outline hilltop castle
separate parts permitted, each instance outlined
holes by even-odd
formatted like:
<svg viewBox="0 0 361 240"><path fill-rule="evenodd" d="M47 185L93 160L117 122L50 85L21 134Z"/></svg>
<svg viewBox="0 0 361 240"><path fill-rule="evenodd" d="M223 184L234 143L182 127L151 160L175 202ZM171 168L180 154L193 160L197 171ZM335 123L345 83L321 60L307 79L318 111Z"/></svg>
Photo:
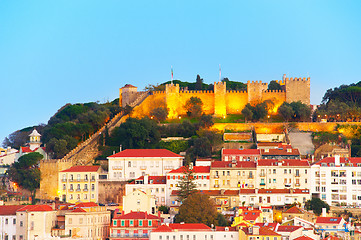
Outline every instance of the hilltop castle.
<svg viewBox="0 0 361 240"><path fill-rule="evenodd" d="M214 91L201 91L197 90L193 91L181 90L178 84L167 84L165 91L154 91L145 99L143 103L135 108L133 113L133 117L140 117L148 115L153 108L162 106L168 108L169 112L168 118L175 118L186 113L183 106L190 97L197 97L201 99L203 103L203 110L205 114L211 114L215 116L220 117L230 114L240 114L247 103L254 104L262 102L266 100L271 100L275 105L272 112L276 112L279 106L284 102L289 102L300 101L305 104L310 104L310 78L289 78L284 74L282 80L276 80L282 86L283 90L268 90L268 84L261 81L247 81L247 91L242 91L226 90L226 82L214 82ZM121 106L125 106L136 99L139 94L136 87L126 84L120 91L119 102Z"/></svg>

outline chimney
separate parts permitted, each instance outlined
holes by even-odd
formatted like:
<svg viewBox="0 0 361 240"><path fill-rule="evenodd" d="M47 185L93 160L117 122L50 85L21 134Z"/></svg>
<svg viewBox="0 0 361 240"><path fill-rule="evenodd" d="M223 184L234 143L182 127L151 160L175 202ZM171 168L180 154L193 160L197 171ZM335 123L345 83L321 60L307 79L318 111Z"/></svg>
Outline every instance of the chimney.
<svg viewBox="0 0 361 240"><path fill-rule="evenodd" d="M252 233L253 231L253 235L259 235L260 233L259 234L260 227L258 226L253 226L252 229L253 227L252 231L253 229Z"/></svg>
<svg viewBox="0 0 361 240"><path fill-rule="evenodd" d="M327 213L327 209L326 208L322 208L322 217L326 217Z"/></svg>
<svg viewBox="0 0 361 240"><path fill-rule="evenodd" d="M120 153L122 150L122 145L120 145L119 147Z"/></svg>
<svg viewBox="0 0 361 240"><path fill-rule="evenodd" d="M146 174L145 176L144 174L144 180L143 184L146 184L144 185L148 184L149 178L150 177Z"/></svg>
<svg viewBox="0 0 361 240"><path fill-rule="evenodd" d="M340 166L340 155L335 155L334 159L335 157L335 166Z"/></svg>

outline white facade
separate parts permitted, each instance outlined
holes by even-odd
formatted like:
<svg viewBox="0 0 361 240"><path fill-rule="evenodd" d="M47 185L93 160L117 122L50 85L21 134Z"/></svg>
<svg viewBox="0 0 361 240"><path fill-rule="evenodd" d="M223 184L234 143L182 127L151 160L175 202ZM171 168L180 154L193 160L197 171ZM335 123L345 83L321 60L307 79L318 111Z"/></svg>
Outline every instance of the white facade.
<svg viewBox="0 0 361 240"><path fill-rule="evenodd" d="M128 149L108 157L108 162L109 180L124 181L138 178L145 175L154 176L164 176L170 171L178 168L182 166L183 161L183 157L179 155L164 149Z"/></svg>
<svg viewBox="0 0 361 240"><path fill-rule="evenodd" d="M12 215L0 215L0 240L6 240L4 239L12 240L16 240L16 214ZM4 207L6 206L1 206Z"/></svg>
<svg viewBox="0 0 361 240"><path fill-rule="evenodd" d="M153 197L148 189L148 192L144 192L140 190L136 190L134 191L129 193L125 196L123 196L123 210L126 214L132 211L139 212L147 212L153 214L157 212L156 204L154 196Z"/></svg>
<svg viewBox="0 0 361 240"><path fill-rule="evenodd" d="M334 157L329 157L322 159L311 166L311 171L310 180L313 184L312 185L311 192L313 196L317 197L331 205L346 205L361 206L361 158L341 158L338 156Z"/></svg>

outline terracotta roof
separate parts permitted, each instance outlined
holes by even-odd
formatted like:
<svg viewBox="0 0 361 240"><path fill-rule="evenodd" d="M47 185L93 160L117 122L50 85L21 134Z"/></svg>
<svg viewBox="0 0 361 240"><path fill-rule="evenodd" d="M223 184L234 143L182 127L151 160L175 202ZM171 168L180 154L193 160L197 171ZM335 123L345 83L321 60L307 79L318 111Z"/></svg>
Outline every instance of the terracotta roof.
<svg viewBox="0 0 361 240"><path fill-rule="evenodd" d="M146 184L166 184L166 176L149 176L148 179L148 183ZM142 176L138 178L130 183L131 184L136 184L136 181L139 180L143 180L143 184L144 182L144 176Z"/></svg>
<svg viewBox="0 0 361 240"><path fill-rule="evenodd" d="M33 152L37 150L39 148L33 149L35 150L31 150L30 147L21 147L22 152L27 153Z"/></svg>
<svg viewBox="0 0 361 240"><path fill-rule="evenodd" d="M222 149L222 155L260 155L260 150L258 149L241 149L243 150L239 149Z"/></svg>
<svg viewBox="0 0 361 240"><path fill-rule="evenodd" d="M168 226L164 224L161 225L161 226L151 231L154 232L171 232L174 230Z"/></svg>
<svg viewBox="0 0 361 240"><path fill-rule="evenodd" d="M185 223L183 224L179 223L175 223L173 224L169 224L169 226L170 228L175 230L175 229L179 231L179 230L183 231L192 230L199 230L206 231L204 230L211 231L211 228L206 225L202 223Z"/></svg>
<svg viewBox="0 0 361 240"><path fill-rule="evenodd" d="M299 226L280 226L277 228L277 232L292 232L297 230L303 227Z"/></svg>
<svg viewBox="0 0 361 240"><path fill-rule="evenodd" d="M258 236L262 235L265 236L281 236L281 235L272 230L267 227L260 227L259 230L259 234ZM256 235L254 234L249 233L249 228L243 228L242 230L248 235Z"/></svg>
<svg viewBox="0 0 361 240"><path fill-rule="evenodd" d="M136 87L130 84L127 84L123 87L121 88L136 88Z"/></svg>
<svg viewBox="0 0 361 240"><path fill-rule="evenodd" d="M236 227L228 227L216 226L215 229L217 231L226 231L226 228L228 228L228 231L237 231Z"/></svg>
<svg viewBox="0 0 361 240"><path fill-rule="evenodd" d="M49 211L53 211L52 207L48 205L28 205L24 206L17 211L21 212L19 211L37 212Z"/></svg>
<svg viewBox="0 0 361 240"><path fill-rule="evenodd" d="M16 211L24 207L24 205L1 205L0 208L0 215L16 215Z"/></svg>
<svg viewBox="0 0 361 240"><path fill-rule="evenodd" d="M239 195L239 190L225 190L222 195L222 190L200 190L197 192L212 196L235 196ZM172 190L171 195L178 195L179 191L177 190Z"/></svg>
<svg viewBox="0 0 361 240"><path fill-rule="evenodd" d="M93 202L83 202L78 204L77 204L73 207L75 208L94 207L100 206L99 205Z"/></svg>
<svg viewBox="0 0 361 240"><path fill-rule="evenodd" d="M275 231L276 228L279 224L275 222L271 223L254 223L254 225L256 225L260 227L266 227L274 231Z"/></svg>
<svg viewBox="0 0 361 240"><path fill-rule="evenodd" d="M316 220L316 224L339 224L341 222L342 218L343 217L318 217Z"/></svg>
<svg viewBox="0 0 361 240"><path fill-rule="evenodd" d="M295 240L314 240L316 239L306 236L302 236L300 237L293 239Z"/></svg>
<svg viewBox="0 0 361 240"><path fill-rule="evenodd" d="M118 215L113 218L115 219L161 219L160 217L146 213L147 212L135 212L131 211L130 213L122 215Z"/></svg>
<svg viewBox="0 0 361 240"><path fill-rule="evenodd" d="M350 166L359 166L357 165L361 163L361 157L352 157L348 158L340 157L340 163L349 165ZM336 164L335 163L335 157L326 157L312 164L315 165L327 164L328 167L330 163Z"/></svg>
<svg viewBox="0 0 361 240"><path fill-rule="evenodd" d="M170 157L183 158L183 157L166 149L126 149L126 150L119 152L113 155L109 156L109 158L118 158L116 157L123 158L135 158L158 157Z"/></svg>
<svg viewBox="0 0 361 240"><path fill-rule="evenodd" d="M256 168L256 163L252 161L237 161L235 167L232 167L232 162L230 161L215 161L211 163L211 167L214 168L248 168Z"/></svg>
<svg viewBox="0 0 361 240"><path fill-rule="evenodd" d="M192 172L197 173L210 173L210 167L208 166L193 166L193 168ZM172 170L167 174L172 173L185 173L183 172L187 169L186 168L184 165L183 167L181 167L177 169Z"/></svg>
<svg viewBox="0 0 361 240"><path fill-rule="evenodd" d="M240 194L254 194L255 193L255 189L240 189L239 192L240 190Z"/></svg>
<svg viewBox="0 0 361 240"><path fill-rule="evenodd" d="M287 148L285 149L274 149L272 148L267 151L266 151L263 149L261 149L261 155L269 156L270 155L274 156L275 155L282 155L280 156L285 155L287 156L292 155L300 155L299 151L298 149L294 149L292 148L290 153L289 151L288 153ZM288 149L290 149L289 147Z"/></svg>
<svg viewBox="0 0 361 240"><path fill-rule="evenodd" d="M260 216L261 212L260 210L251 210L253 211L248 211L242 212L243 219L249 221L254 221Z"/></svg>
<svg viewBox="0 0 361 240"><path fill-rule="evenodd" d="M309 162L307 160L293 159L285 159L281 160L273 159L261 159L257 161L258 166L278 166L278 164L281 164L281 166L309 166Z"/></svg>
<svg viewBox="0 0 361 240"><path fill-rule="evenodd" d="M83 208L79 207L80 208L77 208L71 211L74 212L86 212Z"/></svg>
<svg viewBox="0 0 361 240"><path fill-rule="evenodd" d="M97 172L99 170L100 166L76 166L72 167L68 169L61 171L62 172Z"/></svg>
<svg viewBox="0 0 361 240"><path fill-rule="evenodd" d="M294 206L290 208L283 212L285 213L300 214L304 213L303 212L302 209L299 208L295 206Z"/></svg>

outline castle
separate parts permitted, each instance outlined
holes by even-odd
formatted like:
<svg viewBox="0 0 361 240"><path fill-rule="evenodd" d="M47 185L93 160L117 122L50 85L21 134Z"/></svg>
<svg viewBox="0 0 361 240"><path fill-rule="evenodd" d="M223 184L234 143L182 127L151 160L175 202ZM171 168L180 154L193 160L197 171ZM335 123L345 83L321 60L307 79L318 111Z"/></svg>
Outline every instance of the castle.
<svg viewBox="0 0 361 240"><path fill-rule="evenodd" d="M256 104L266 100L270 100L274 103L274 107L270 113L275 113L280 105L284 102L289 102L300 101L305 104L310 105L310 78L289 78L284 74L282 80L275 80L282 86L282 90L268 90L268 84L261 81L247 81L247 91L242 91L226 90L226 82L214 82L214 91L201 91L197 90L193 91L181 90L178 84L167 84L165 91L154 91L145 99L143 103L135 108L132 115L134 117L142 117L148 115L153 108L162 106L168 108L169 111L168 118L172 119L177 118L182 115L187 114L183 106L190 97L197 97L201 99L203 103L203 112L218 117L222 117L228 114L240 114L247 103ZM128 84L120 89L119 104L124 107L136 98L140 94L134 86Z"/></svg>

